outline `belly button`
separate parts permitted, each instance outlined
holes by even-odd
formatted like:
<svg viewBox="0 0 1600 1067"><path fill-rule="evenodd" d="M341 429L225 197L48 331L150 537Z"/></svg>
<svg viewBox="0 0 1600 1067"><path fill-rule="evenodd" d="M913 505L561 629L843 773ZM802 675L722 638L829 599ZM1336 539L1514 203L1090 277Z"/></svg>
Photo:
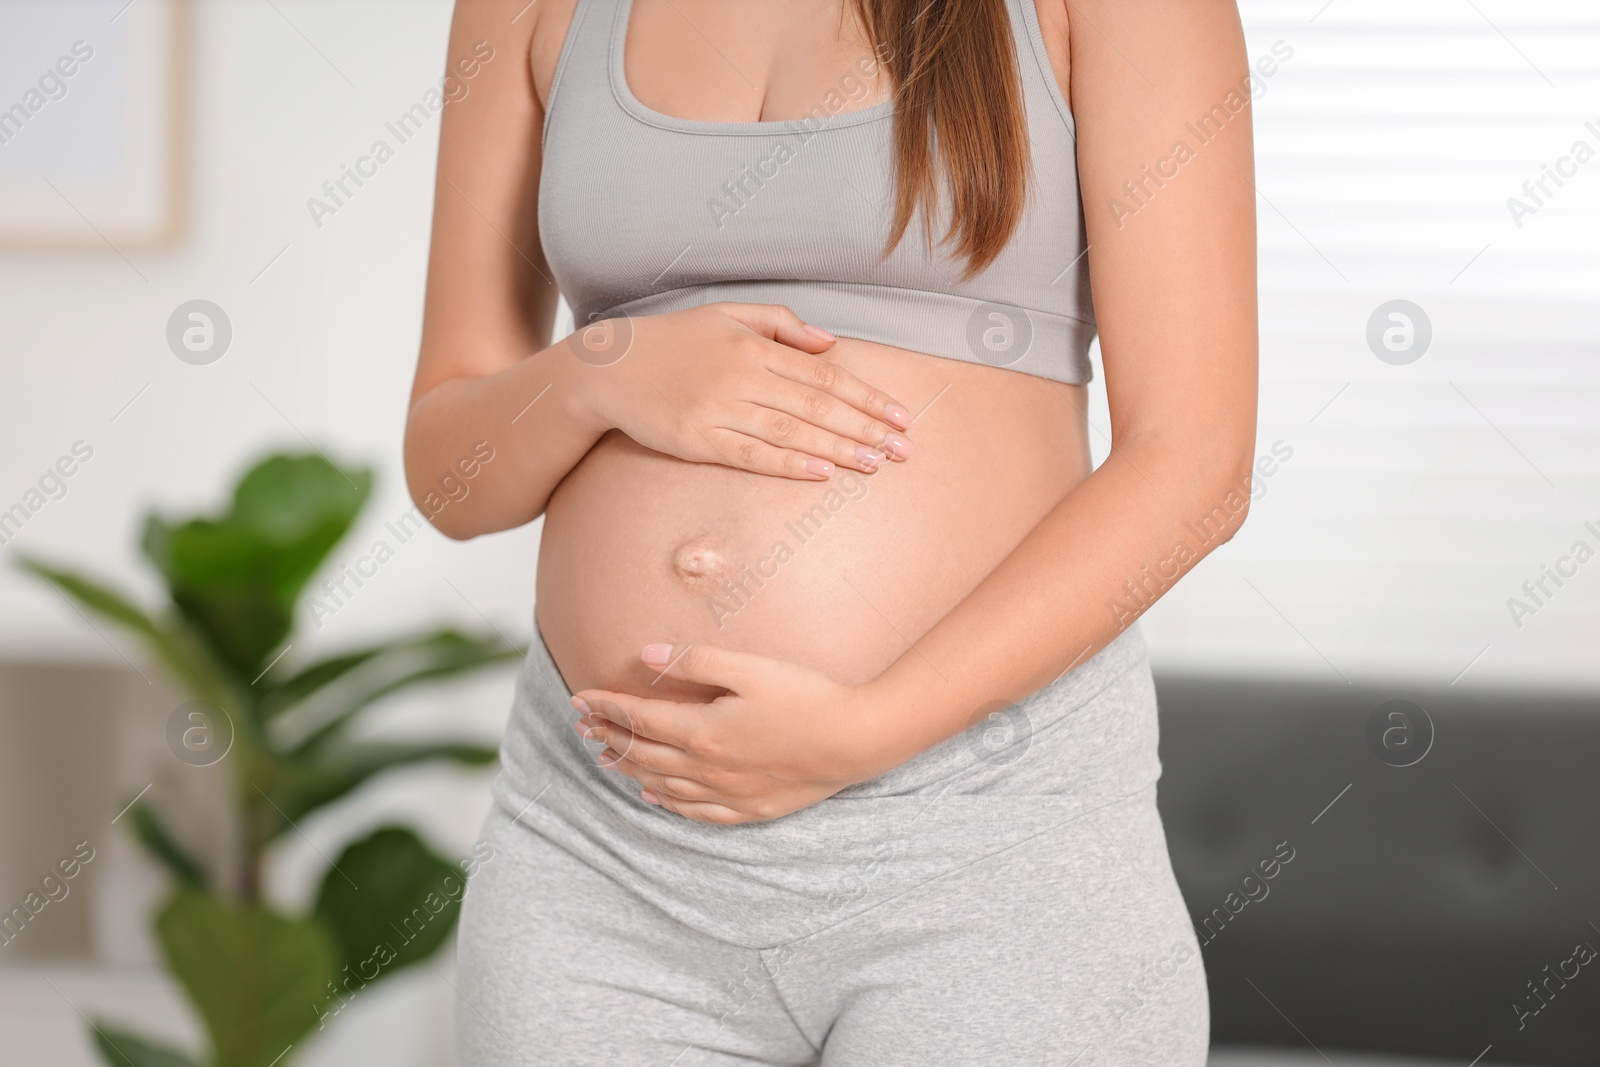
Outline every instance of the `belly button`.
<svg viewBox="0 0 1600 1067"><path fill-rule="evenodd" d="M727 565L725 557L718 547L707 539L697 538L680 546L673 554L672 565L674 572L682 581L692 586L718 582L723 576Z"/></svg>

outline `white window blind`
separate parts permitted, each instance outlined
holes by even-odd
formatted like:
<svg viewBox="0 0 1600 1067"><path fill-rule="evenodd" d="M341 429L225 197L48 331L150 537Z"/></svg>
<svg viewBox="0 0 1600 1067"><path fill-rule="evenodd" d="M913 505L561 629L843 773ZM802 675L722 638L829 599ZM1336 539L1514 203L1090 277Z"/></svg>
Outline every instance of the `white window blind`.
<svg viewBox="0 0 1600 1067"><path fill-rule="evenodd" d="M1493 0L1244 0L1241 6L1251 59L1271 54L1275 41L1292 48L1255 101L1260 226L1262 394L1258 453L1293 449L1264 485L1244 531L1191 575L1145 618L1157 665L1178 669L1447 684L1600 685L1600 108L1600 4L1570 0L1515 4ZM1393 299L1415 303L1432 329L1423 356L1403 366L1381 360L1367 344L1368 318Z"/></svg>

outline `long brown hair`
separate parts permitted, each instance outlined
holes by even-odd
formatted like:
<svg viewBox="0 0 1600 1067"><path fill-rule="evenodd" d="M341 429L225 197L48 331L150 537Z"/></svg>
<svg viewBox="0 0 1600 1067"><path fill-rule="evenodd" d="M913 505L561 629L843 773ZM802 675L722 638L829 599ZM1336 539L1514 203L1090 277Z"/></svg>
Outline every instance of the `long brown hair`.
<svg viewBox="0 0 1600 1067"><path fill-rule="evenodd" d="M942 183L949 192L949 226L941 239L967 260L967 277L981 271L999 255L1020 222L1026 197L1030 149L1007 0L852 0L856 15L893 83L895 114L896 209L887 253L900 243L919 205L930 245Z"/></svg>

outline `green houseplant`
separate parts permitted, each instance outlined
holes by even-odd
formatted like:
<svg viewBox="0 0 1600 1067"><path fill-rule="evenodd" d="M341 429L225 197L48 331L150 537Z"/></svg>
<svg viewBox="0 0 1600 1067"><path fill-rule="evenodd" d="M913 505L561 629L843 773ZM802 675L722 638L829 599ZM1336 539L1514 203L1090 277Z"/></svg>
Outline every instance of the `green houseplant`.
<svg viewBox="0 0 1600 1067"><path fill-rule="evenodd" d="M388 825L349 845L329 866L309 914L288 914L262 897L262 868L274 843L307 816L388 770L431 760L483 765L496 759L495 749L464 743L397 743L359 740L351 727L383 697L421 682L456 675L522 655L503 640L444 630L420 633L290 666L295 610L312 577L353 524L372 491L371 471L342 469L317 455L274 455L254 466L239 481L225 513L173 522L153 514L146 518L141 548L165 584L170 603L152 614L110 587L68 569L27 558L20 564L88 611L134 633L193 700L175 711L167 733L175 755L188 763L230 762L231 799L242 847L222 864L200 862L147 799L133 804L130 822L141 844L170 872L175 887L154 924L166 961L200 1015L210 1039L209 1067L284 1067L301 1038L326 1023L361 988L429 956L445 942L456 921L469 860L457 864L435 854L408 828ZM184 1052L97 1022L92 1036L107 1061L120 1067L195 1067Z"/></svg>

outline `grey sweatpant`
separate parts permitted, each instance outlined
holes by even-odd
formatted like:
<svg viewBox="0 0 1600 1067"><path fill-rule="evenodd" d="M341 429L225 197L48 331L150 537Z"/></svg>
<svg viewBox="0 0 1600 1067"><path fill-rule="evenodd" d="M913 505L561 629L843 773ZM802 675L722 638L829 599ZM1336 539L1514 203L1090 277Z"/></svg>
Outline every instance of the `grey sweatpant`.
<svg viewBox="0 0 1600 1067"><path fill-rule="evenodd" d="M802 1065L837 1067L1204 1065L1208 1033L1207 994L1199 950L1170 876L1159 820L1149 792L1084 815L1053 834L930 882L806 938L760 950L734 945L689 928L495 809L485 828L495 856L478 874L462 914L458 1015L463 1065L595 1065L639 1067Z"/></svg>
<svg viewBox="0 0 1600 1067"><path fill-rule="evenodd" d="M1073 674L890 773L782 820L733 828L691 823L638 801L634 787L597 768L571 728L563 688L541 645L529 657L485 834L493 852L471 881L461 917L457 1018L464 1067L531 1065L926 1067L973 1064L995 1067L1146 1065L1201 1067L1207 1058L1208 1012L1204 965L1171 869L1155 800L1154 703L1141 643L1127 634Z"/></svg>

